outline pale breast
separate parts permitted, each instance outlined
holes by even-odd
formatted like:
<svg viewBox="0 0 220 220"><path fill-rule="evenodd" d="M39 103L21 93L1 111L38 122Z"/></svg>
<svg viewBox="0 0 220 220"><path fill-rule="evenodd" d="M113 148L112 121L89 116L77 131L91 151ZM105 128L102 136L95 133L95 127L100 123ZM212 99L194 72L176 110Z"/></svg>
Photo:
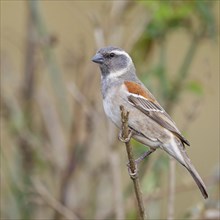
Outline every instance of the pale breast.
<svg viewBox="0 0 220 220"><path fill-rule="evenodd" d="M118 127L120 128L121 124L120 111L118 103L115 96L111 91L103 100L103 105L105 113L110 120Z"/></svg>

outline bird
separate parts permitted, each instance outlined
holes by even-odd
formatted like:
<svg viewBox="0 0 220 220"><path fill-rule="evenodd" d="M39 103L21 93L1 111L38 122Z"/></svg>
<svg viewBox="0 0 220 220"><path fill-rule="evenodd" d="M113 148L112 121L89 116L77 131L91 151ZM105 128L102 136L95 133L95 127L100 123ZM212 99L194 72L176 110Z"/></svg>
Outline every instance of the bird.
<svg viewBox="0 0 220 220"><path fill-rule="evenodd" d="M102 94L104 111L108 118L120 129L121 127L121 117L120 106L123 106L129 113L128 126L130 131L131 137L149 148L140 158L141 159L149 155L158 149L162 149L175 159L188 170L201 192L204 198L208 198L208 195L206 187L202 179L191 162L187 154L185 145L190 145L189 141L183 136L172 119L151 93L139 79L136 74L136 70L132 59L127 52L120 48L115 46L107 46L98 50L92 58L93 62L98 64L101 72L101 92Z"/></svg>

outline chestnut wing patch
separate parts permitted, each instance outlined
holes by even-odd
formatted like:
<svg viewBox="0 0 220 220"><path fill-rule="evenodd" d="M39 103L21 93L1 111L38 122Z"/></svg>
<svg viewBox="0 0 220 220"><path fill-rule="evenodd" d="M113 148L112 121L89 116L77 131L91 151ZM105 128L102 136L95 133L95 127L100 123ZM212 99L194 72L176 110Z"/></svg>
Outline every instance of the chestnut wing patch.
<svg viewBox="0 0 220 220"><path fill-rule="evenodd" d="M147 99L152 101L154 100L152 96L145 91L146 90L142 88L142 86L137 83L132 82L128 81L125 81L124 84L126 85L127 89L130 93L142 96Z"/></svg>

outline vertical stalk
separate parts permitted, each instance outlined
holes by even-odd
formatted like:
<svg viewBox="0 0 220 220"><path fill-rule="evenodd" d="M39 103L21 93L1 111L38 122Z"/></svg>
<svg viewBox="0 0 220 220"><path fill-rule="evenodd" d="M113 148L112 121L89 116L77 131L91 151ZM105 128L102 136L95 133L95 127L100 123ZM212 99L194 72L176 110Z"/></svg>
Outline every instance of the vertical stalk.
<svg viewBox="0 0 220 220"><path fill-rule="evenodd" d="M174 218L174 214L175 206L174 208L175 200L175 188L176 182L175 163L175 159L170 157L169 164L169 186L168 191L169 195L168 200L168 215L167 219L169 220L173 220Z"/></svg>
<svg viewBox="0 0 220 220"><path fill-rule="evenodd" d="M134 188L138 206L138 209L140 217L141 220L145 220L147 217L145 209L141 190L140 185L139 176L138 178L138 173L135 162L133 154L133 152L130 140L125 142L127 153L128 156L130 169L133 174L135 173L135 175L136 176L132 177ZM122 137L125 141L128 137L129 139L129 133L128 122L129 112L126 111L123 106L120 106L121 113L122 131Z"/></svg>

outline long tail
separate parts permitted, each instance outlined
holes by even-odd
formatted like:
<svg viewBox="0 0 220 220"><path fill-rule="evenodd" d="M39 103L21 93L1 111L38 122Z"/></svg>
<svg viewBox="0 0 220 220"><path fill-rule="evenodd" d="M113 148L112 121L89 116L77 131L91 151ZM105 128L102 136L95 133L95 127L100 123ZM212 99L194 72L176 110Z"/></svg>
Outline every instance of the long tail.
<svg viewBox="0 0 220 220"><path fill-rule="evenodd" d="M189 172L195 181L201 192L204 198L207 199L208 197L208 195L206 187L203 181L198 173L194 167L189 161L189 163L187 162L188 167L186 167Z"/></svg>
<svg viewBox="0 0 220 220"><path fill-rule="evenodd" d="M174 138L169 144L162 147L163 149L164 150L173 157L185 167L189 172L190 173L205 199L208 198L208 195L205 184L204 183L200 176L190 161L190 160L186 153L185 148L179 139Z"/></svg>

